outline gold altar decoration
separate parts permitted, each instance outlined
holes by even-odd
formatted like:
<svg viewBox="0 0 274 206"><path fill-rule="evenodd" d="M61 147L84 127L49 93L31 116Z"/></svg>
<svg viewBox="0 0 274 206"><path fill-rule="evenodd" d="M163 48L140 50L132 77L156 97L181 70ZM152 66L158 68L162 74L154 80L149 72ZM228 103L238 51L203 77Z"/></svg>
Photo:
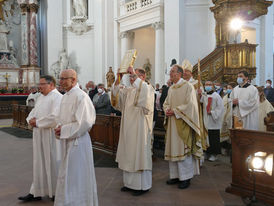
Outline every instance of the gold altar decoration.
<svg viewBox="0 0 274 206"><path fill-rule="evenodd" d="M238 72L242 70L246 70L249 74L249 79L252 79L256 77L256 44L250 44L247 42L236 44L228 44L225 46L217 48L200 62L201 66L200 72L201 74L201 79L203 82L208 80L215 81L222 83L236 82ZM193 74L195 78L197 78L198 72L198 65L196 64L193 68Z"/></svg>
<svg viewBox="0 0 274 206"><path fill-rule="evenodd" d="M8 78L12 75L10 75L7 73L4 75L1 76L4 77L6 81L6 90L8 90L8 87L9 83Z"/></svg>
<svg viewBox="0 0 274 206"><path fill-rule="evenodd" d="M126 51L126 52L123 58L120 68L120 73L127 73L128 67L133 67L134 64L137 57L137 50L135 49L130 50Z"/></svg>
<svg viewBox="0 0 274 206"><path fill-rule="evenodd" d="M256 44L249 44L247 40L242 43L237 43L229 44L228 40L230 34L229 23L232 19L237 17L245 21L250 21L260 16L267 14L268 8L274 2L265 0L211 0L215 5L209 9L214 13L214 17L216 21L215 33L216 37L216 49L200 61L201 77L202 81L210 80L222 83L236 82L238 72L245 69L249 74L250 81L256 77ZM197 78L198 72L198 65L196 64L193 68L193 74L195 78Z"/></svg>
<svg viewBox="0 0 274 206"><path fill-rule="evenodd" d="M229 23L231 19L236 17L240 18L245 21L251 21L260 16L267 14L268 10L268 7L272 5L272 1L262 0L212 0L212 1L215 5L209 9L214 13L214 17L216 21L215 33L216 37L216 47L221 46L227 44L230 30L229 29Z"/></svg>

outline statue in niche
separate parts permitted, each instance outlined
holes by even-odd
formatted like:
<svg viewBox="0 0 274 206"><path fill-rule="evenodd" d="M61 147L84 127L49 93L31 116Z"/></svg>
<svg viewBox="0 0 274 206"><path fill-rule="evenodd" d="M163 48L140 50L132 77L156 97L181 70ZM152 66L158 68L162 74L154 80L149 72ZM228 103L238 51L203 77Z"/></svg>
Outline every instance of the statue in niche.
<svg viewBox="0 0 274 206"><path fill-rule="evenodd" d="M68 68L69 62L69 60L65 49L62 49L60 53L59 54L59 59L60 71L61 71Z"/></svg>
<svg viewBox="0 0 274 206"><path fill-rule="evenodd" d="M0 51L5 52L9 51L8 50L7 39L7 35L9 32L9 31L7 27L3 21L1 19L0 21Z"/></svg>
<svg viewBox="0 0 274 206"><path fill-rule="evenodd" d="M51 66L51 71L52 71L55 78L58 79L59 79L59 76L60 72L68 68L69 66L69 60L68 56L66 52L66 49L62 49L59 54L59 58L57 62L53 63Z"/></svg>
<svg viewBox="0 0 274 206"><path fill-rule="evenodd" d="M115 80L115 75L113 71L112 72L112 67L109 67L109 70L106 75L107 83L107 87L110 88L111 87Z"/></svg>
<svg viewBox="0 0 274 206"><path fill-rule="evenodd" d="M74 11L74 15L72 16L76 17L80 17L85 18L87 17L87 0L72 0L72 6Z"/></svg>
<svg viewBox="0 0 274 206"><path fill-rule="evenodd" d="M152 64L151 66L149 58L147 58L145 64L143 65L143 69L145 69L146 73L146 80L150 80L151 78L151 68Z"/></svg>

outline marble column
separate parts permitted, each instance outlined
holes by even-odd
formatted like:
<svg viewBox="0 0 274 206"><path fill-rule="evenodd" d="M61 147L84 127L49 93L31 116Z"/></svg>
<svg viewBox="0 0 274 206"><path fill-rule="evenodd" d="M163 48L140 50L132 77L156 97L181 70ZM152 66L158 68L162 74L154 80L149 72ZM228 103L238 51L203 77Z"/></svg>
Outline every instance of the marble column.
<svg viewBox="0 0 274 206"><path fill-rule="evenodd" d="M134 32L131 32L128 31L120 33L121 45L121 60L123 59L124 55L125 54L127 50L132 49L131 46L132 48L132 41L134 38Z"/></svg>
<svg viewBox="0 0 274 206"><path fill-rule="evenodd" d="M164 52L164 24L161 22L155 22L152 26L155 30L155 68L154 70L155 84L158 83L161 85L163 85L165 81L165 71Z"/></svg>
<svg viewBox="0 0 274 206"><path fill-rule="evenodd" d="M128 31L120 33L121 45L121 63L122 61L122 60L127 50L132 49L132 41L134 37L134 32L131 32ZM123 77L121 81L124 85L128 86L130 85L129 76L130 75L126 74L124 75L123 76Z"/></svg>
<svg viewBox="0 0 274 206"><path fill-rule="evenodd" d="M29 27L30 33L30 39L29 46L30 48L29 52L30 66L38 67L38 51L37 46L38 48L37 35L37 12L39 7L38 4L34 3L33 3L29 5L30 9L30 24L29 22L30 28Z"/></svg>
<svg viewBox="0 0 274 206"><path fill-rule="evenodd" d="M21 12L21 66L24 67L28 66L29 64L29 5L25 3L21 3L23 4L20 4Z"/></svg>

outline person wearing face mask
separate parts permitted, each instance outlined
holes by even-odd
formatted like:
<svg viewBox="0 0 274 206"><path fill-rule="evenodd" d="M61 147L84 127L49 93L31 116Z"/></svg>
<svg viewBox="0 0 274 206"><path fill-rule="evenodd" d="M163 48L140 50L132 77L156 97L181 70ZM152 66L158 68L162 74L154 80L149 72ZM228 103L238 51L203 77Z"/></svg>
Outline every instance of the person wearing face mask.
<svg viewBox="0 0 274 206"><path fill-rule="evenodd" d="M233 104L233 121L234 123L233 127L236 128L240 128L254 130L258 130L258 117L259 97L257 88L252 85L248 83L248 72L246 71L239 71L237 81L238 85L233 90L230 97L231 97Z"/></svg>
<svg viewBox="0 0 274 206"><path fill-rule="evenodd" d="M269 78L266 82L265 89L264 88L264 93L266 98L269 102L274 103L274 88L272 88L272 82Z"/></svg>
<svg viewBox="0 0 274 206"><path fill-rule="evenodd" d="M104 84L98 84L98 91L93 98L93 102L96 112L96 114L101 114L110 115L111 111L111 105L109 95L105 92L104 88Z"/></svg>
<svg viewBox="0 0 274 206"><path fill-rule="evenodd" d="M222 98L224 96L223 89L221 86L221 83L217 82L216 82L214 86L216 91L216 93L218 93Z"/></svg>
<svg viewBox="0 0 274 206"><path fill-rule="evenodd" d="M206 93L207 94L203 93L200 100L203 104L204 123L206 128L208 129L209 147L208 147L206 152L209 157L208 161L216 161L217 159L217 155L220 154L221 150L220 143L220 130L222 125L222 121L224 110L223 100L222 99L218 93L214 91L214 86L212 82L208 80L205 84L205 89Z"/></svg>

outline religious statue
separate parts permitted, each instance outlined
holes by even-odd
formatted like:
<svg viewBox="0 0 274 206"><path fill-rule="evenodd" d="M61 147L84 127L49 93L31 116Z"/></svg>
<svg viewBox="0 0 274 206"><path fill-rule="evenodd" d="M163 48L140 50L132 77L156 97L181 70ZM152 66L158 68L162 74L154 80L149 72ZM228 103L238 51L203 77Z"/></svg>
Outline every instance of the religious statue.
<svg viewBox="0 0 274 206"><path fill-rule="evenodd" d="M150 80L151 78L151 68L152 64L151 66L149 59L147 57L145 64L143 65L143 69L145 69L146 73L146 80Z"/></svg>
<svg viewBox="0 0 274 206"><path fill-rule="evenodd" d="M59 76L60 72L68 68L70 62L66 52L66 49L62 49L59 54L59 58L57 62L56 62L51 65L51 69L55 78L58 79L59 79Z"/></svg>
<svg viewBox="0 0 274 206"><path fill-rule="evenodd" d="M7 27L3 21L1 19L0 22L0 51L3 52L8 52L7 36L7 35L9 32L8 28Z"/></svg>
<svg viewBox="0 0 274 206"><path fill-rule="evenodd" d="M74 10L74 17L85 17L86 19L87 15L87 0L72 0L72 6Z"/></svg>
<svg viewBox="0 0 274 206"><path fill-rule="evenodd" d="M69 64L69 60L65 49L62 49L60 53L59 54L59 59L60 71L64 70L65 68L66 70Z"/></svg>
<svg viewBox="0 0 274 206"><path fill-rule="evenodd" d="M115 75L113 71L112 72L112 67L109 67L109 70L106 75L107 83L107 87L110 88L111 87L115 80Z"/></svg>

